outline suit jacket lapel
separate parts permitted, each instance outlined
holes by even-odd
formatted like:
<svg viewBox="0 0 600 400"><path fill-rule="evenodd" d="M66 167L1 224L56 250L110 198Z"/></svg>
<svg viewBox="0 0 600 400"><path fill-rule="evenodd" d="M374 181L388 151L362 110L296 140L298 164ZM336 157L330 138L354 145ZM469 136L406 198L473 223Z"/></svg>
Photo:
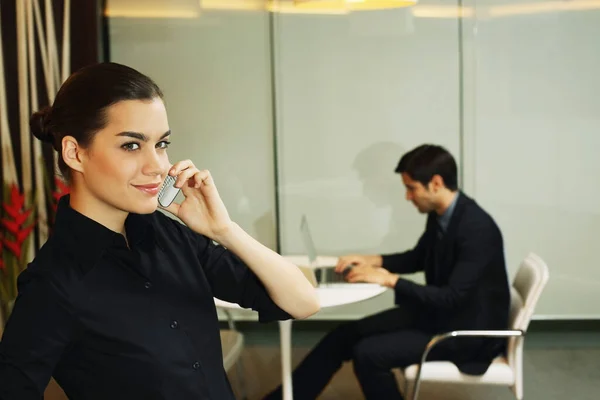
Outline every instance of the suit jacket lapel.
<svg viewBox="0 0 600 400"><path fill-rule="evenodd" d="M428 236L428 249L426 255L427 259L425 263L425 274L427 283L435 283L435 273L437 261L435 253L436 239L436 225L437 223L436 218L434 213L429 214L426 227L426 233Z"/></svg>
<svg viewBox="0 0 600 400"><path fill-rule="evenodd" d="M455 242L457 233L458 224L464 211L467 199L463 193L459 191L457 201L449 222L446 232L443 236L438 255L439 259L435 264L435 269L434 276L439 277L442 275L439 270L445 268L449 261L449 247Z"/></svg>

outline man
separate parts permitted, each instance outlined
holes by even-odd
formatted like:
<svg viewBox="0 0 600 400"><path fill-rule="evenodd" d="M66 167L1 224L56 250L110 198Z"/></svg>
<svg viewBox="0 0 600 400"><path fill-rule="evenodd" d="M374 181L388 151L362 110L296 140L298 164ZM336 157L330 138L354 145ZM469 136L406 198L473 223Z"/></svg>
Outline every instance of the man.
<svg viewBox="0 0 600 400"><path fill-rule="evenodd" d="M475 201L457 189L457 165L451 154L440 146L422 145L402 156L395 171L401 175L406 191L406 199L412 202L419 212L428 214L425 231L414 249L401 253L385 255L351 255L340 257L336 270L341 273L348 265L352 265L346 276L347 281L377 283L393 288L397 307L363 319L343 324L324 337L293 373L294 399L299 400L315 399L344 361L352 360L355 373L367 400L403 399L391 369L418 363L428 342L437 333L460 329L490 330L507 328L510 303L509 287L505 263L502 234L494 221ZM450 360L464 373L479 375L484 373L495 356L504 351L506 339L456 338L443 342L431 351L427 360ZM401 274L425 271L426 286L403 279ZM267 396L268 399L281 398L281 387Z"/></svg>

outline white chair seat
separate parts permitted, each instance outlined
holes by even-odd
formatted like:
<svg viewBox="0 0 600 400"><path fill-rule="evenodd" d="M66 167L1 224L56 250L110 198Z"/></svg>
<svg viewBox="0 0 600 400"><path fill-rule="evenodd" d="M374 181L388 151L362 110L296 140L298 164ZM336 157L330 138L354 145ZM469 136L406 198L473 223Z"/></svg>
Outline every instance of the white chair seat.
<svg viewBox="0 0 600 400"><path fill-rule="evenodd" d="M244 339L242 334L236 331L232 330L221 330L220 333L222 348L223 359L224 369L227 371L234 365L240 356L243 349L244 343Z"/></svg>
<svg viewBox="0 0 600 400"><path fill-rule="evenodd" d="M486 384L513 385L515 381L515 376L505 357L496 357L484 375L478 376L474 376L462 373L452 362L444 361L428 361L423 366L421 374L421 380L424 381L450 382L467 384L471 383ZM418 366L419 365L415 364L408 367L404 370L404 375L408 380L413 381L416 377Z"/></svg>
<svg viewBox="0 0 600 400"><path fill-rule="evenodd" d="M523 396L523 336L526 331L541 293L549 278L549 272L548 267L542 259L534 253L530 253L522 262L513 281L511 289L511 298L509 322L510 330L496 331L492 330L488 331L455 331L436 336L430 343L421 358L426 358L431 348L442 340L452 340L453 337L470 336L507 337L507 357L497 357L483 376L475 376L464 374L453 364L449 362L428 361L424 362L418 379L418 365L412 365L406 368L403 372L405 379L405 394L408 399L417 400L421 381L452 382L466 384L489 384L510 386L516 398L522 400ZM411 394L409 390L412 382L414 387Z"/></svg>

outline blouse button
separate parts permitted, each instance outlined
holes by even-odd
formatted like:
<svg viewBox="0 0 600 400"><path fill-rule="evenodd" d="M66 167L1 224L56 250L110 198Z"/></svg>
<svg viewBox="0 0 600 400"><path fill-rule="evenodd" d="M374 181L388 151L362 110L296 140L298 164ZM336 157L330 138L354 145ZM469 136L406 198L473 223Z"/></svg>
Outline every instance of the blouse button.
<svg viewBox="0 0 600 400"><path fill-rule="evenodd" d="M148 281L149 282L145 282L145 285L144 285L146 289L150 289L152 287L152 283Z"/></svg>
<svg viewBox="0 0 600 400"><path fill-rule="evenodd" d="M192 366L194 370L198 370L200 367L200 363L196 361Z"/></svg>
<svg viewBox="0 0 600 400"><path fill-rule="evenodd" d="M171 328L173 329L177 329L179 325L178 322L179 321L173 320L170 325Z"/></svg>

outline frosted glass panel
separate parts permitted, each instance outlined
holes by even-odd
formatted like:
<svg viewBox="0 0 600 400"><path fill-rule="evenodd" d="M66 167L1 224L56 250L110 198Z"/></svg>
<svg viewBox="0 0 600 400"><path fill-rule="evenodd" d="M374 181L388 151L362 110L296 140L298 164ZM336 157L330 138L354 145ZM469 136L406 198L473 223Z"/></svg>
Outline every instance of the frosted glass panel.
<svg viewBox="0 0 600 400"><path fill-rule="evenodd" d="M111 60L133 66L154 78L164 91L169 119L173 134L169 154L171 161L190 158L198 167L210 170L232 218L253 236L271 248L276 249L274 176L269 27L268 12L255 12L197 11L199 3L179 1L170 3L162 1L156 14L165 16L174 15L178 18L109 18ZM111 0L113 9L127 15L136 14L135 1ZM153 7L145 7L146 13Z"/></svg>
<svg viewBox="0 0 600 400"><path fill-rule="evenodd" d="M425 219L405 199L400 176L393 172L403 153L424 142L432 142L444 145L459 158L459 81L458 24L456 19L431 19L414 17L412 8L331 16L299 15L277 15L275 21L275 55L279 191L282 250L284 254L305 253L299 230L301 214L307 215L317 250L320 254L337 255L349 252L370 253L400 251L414 246L424 227ZM321 311L318 318L355 318L392 306L392 292L361 304Z"/></svg>
<svg viewBox="0 0 600 400"><path fill-rule="evenodd" d="M600 6L597 1L572 0L567 2L488 0L463 0L462 29L457 18L457 5L424 0L413 8L337 15L298 15L202 10L198 1L186 0L163 1L109 0L115 12L109 20L111 59L137 67L157 80L165 92L173 137L171 159L189 158L213 172L223 198L233 218L256 238L275 249L278 223L282 254L305 253L300 234L301 215L306 214L318 252L324 255L393 252L413 247L426 222L406 200L399 176L392 171L403 153L424 142L443 144L454 154L462 167L464 188L497 220L504 235L509 272L513 277L520 260L533 250L549 262L551 277L534 318L600 318L600 272L593 240L600 236L600 214L598 210L600 161L600 51ZM392 306L391 292L378 298L351 306L322 311L313 319L357 318ZM279 216L275 217L275 198L279 200ZM422 274L410 278L422 282Z"/></svg>
<svg viewBox="0 0 600 400"><path fill-rule="evenodd" d="M521 258L533 250L548 262L551 279L536 311L536 318L600 318L600 269L595 241L600 235L600 212L598 207L600 163L600 73L600 52L597 47L600 36L600 5L583 1L553 2L534 1L527 5L504 1L480 0L478 4L477 34L473 37L476 71L465 78L473 86L476 106L466 111L474 121L474 129L471 133L473 168L466 171L473 180L475 196L497 219L504 233L510 272L513 277Z"/></svg>

